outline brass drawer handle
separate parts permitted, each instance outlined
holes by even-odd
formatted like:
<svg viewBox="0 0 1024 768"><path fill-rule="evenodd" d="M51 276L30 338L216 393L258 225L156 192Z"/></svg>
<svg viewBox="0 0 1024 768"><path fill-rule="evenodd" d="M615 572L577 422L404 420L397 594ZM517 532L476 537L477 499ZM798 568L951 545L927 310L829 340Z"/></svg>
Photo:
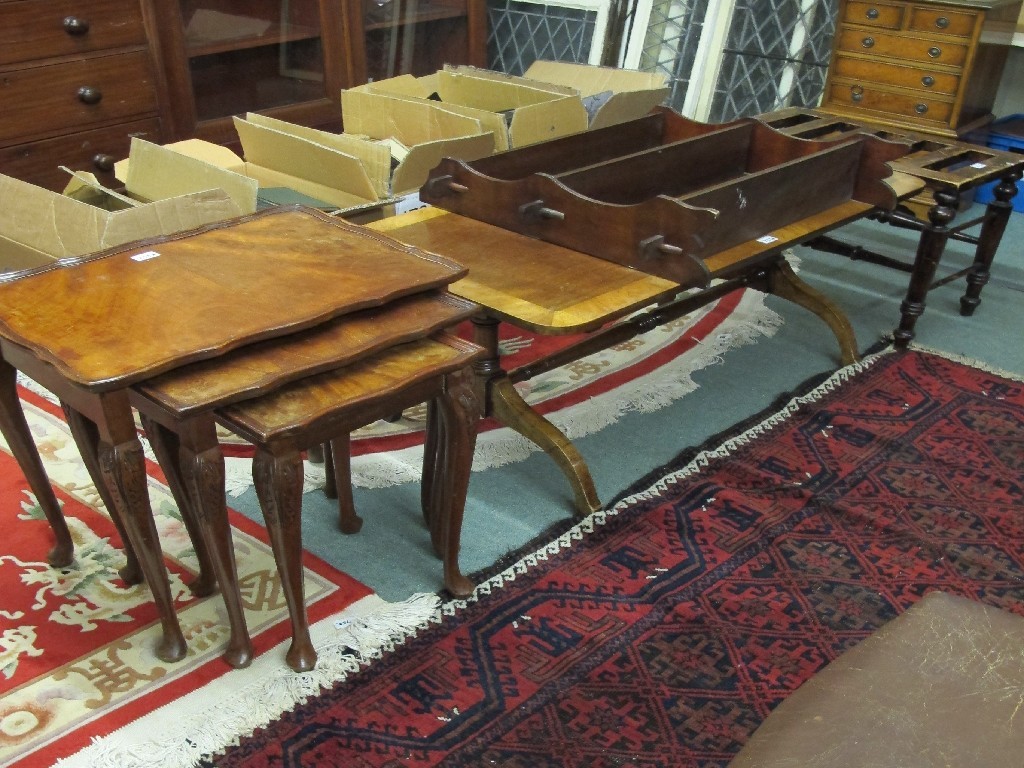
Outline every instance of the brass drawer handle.
<svg viewBox="0 0 1024 768"><path fill-rule="evenodd" d="M83 103L89 105L94 105L99 103L102 98L102 94L100 90L89 86L82 86L77 91L77 98Z"/></svg>
<svg viewBox="0 0 1024 768"><path fill-rule="evenodd" d="M869 19L874 20L879 18L880 14L879 10L876 8L869 8L866 13L866 17Z"/></svg>
<svg viewBox="0 0 1024 768"><path fill-rule="evenodd" d="M938 47L929 48L927 52L930 57L935 58L939 58L942 54L942 50Z"/></svg>
<svg viewBox="0 0 1024 768"><path fill-rule="evenodd" d="M88 21L74 16L68 16L63 19L62 25L66 33L73 36L82 36L88 33L90 28Z"/></svg>
<svg viewBox="0 0 1024 768"><path fill-rule="evenodd" d="M940 29L945 29L949 27L950 21L948 17L941 16L936 19L935 23L936 27Z"/></svg>
<svg viewBox="0 0 1024 768"><path fill-rule="evenodd" d="M874 46L875 42L874 38L870 37L865 37L862 41L862 46L866 48L870 48Z"/></svg>
<svg viewBox="0 0 1024 768"><path fill-rule="evenodd" d="M99 153L93 156L92 160L94 167L103 172L111 172L114 168L115 160L113 156L108 154Z"/></svg>
<svg viewBox="0 0 1024 768"><path fill-rule="evenodd" d="M922 115L928 112L928 108L927 104L920 103L915 106L915 113Z"/></svg>
<svg viewBox="0 0 1024 768"><path fill-rule="evenodd" d="M863 98L864 94L864 90L862 86L856 85L851 87L851 100L855 102L860 102Z"/></svg>
<svg viewBox="0 0 1024 768"><path fill-rule="evenodd" d="M929 75L925 75L921 80L922 84L926 87L932 87L935 83L935 78Z"/></svg>

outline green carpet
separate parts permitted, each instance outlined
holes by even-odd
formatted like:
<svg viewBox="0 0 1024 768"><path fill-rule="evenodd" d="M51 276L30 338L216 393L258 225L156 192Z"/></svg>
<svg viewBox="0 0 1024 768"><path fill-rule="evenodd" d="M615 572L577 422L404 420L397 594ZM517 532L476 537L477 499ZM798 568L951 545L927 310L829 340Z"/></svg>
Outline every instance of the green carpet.
<svg viewBox="0 0 1024 768"><path fill-rule="evenodd" d="M575 443L587 462L601 499L607 503L638 479L687 448L764 409L808 379L839 367L838 349L830 331L816 316L794 305L768 297L769 307L784 317L784 325L770 338L729 351L720 362L694 374L699 389L654 414L628 414L597 434L579 439ZM310 550L366 584L387 600L401 600L417 592L432 592L439 588L440 566L421 530L418 483L380 489L355 489L355 502L366 523L359 535L347 537L335 532L335 506L316 491L304 496L303 539ZM1014 213L993 268L993 277L973 318L958 315L963 280L945 285L929 293L926 312L918 321L916 343L977 360L1011 372L1024 374L1024 214ZM550 527L571 517L570 489L552 461L542 453L518 463L472 474L462 542L462 568L468 573L487 568L506 553L524 545ZM909 277L906 273L800 247L797 251L802 278L837 302L853 323L862 352L895 329ZM856 222L833 234L911 261L918 241L914 233L871 222ZM939 274L971 263L973 252L969 245L950 241ZM231 504L256 520L262 520L252 489ZM982 209L976 207L963 216L975 215Z"/></svg>

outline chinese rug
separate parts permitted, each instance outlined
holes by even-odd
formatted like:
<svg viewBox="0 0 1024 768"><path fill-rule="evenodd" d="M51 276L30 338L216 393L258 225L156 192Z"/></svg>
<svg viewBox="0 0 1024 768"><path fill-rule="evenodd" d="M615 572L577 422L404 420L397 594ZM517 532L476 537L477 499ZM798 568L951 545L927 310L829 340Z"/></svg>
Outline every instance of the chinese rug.
<svg viewBox="0 0 1024 768"><path fill-rule="evenodd" d="M1024 614L1024 385L1018 380L919 350L882 353L843 369L775 414L728 437L715 448L683 456L606 511L593 515L487 581L469 601L445 604L433 621L392 653L202 763L220 768L276 766L520 766L561 768L725 766L771 708L833 658L932 590L944 590Z"/></svg>
<svg viewBox="0 0 1024 768"><path fill-rule="evenodd" d="M149 491L170 575L172 592L189 651L185 661L163 664L152 652L159 634L157 615L146 586L126 586L116 572L125 563L117 534L84 468L58 406L23 389L21 402L75 542L75 561L67 569L52 569L45 560L53 541L51 531L18 466L0 437L0 524L5 541L0 553L0 667L0 765L47 766L132 720L230 672L220 655L227 638L226 618L219 595L197 599L186 586L198 571L194 553L174 502L155 465L150 464ZM286 608L264 529L233 512L234 541L247 619L257 653L265 653L283 667L283 651L273 648L290 636ZM367 587L310 556L306 561L305 581L311 619L322 619L369 595Z"/></svg>

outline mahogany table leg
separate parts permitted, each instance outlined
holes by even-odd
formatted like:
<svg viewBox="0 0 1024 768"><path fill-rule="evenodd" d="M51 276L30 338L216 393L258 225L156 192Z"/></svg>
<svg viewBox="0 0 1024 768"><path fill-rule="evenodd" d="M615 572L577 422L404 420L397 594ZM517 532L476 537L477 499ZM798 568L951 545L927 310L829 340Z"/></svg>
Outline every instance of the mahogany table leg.
<svg viewBox="0 0 1024 768"><path fill-rule="evenodd" d="M346 534L354 534L360 531L363 523L362 519L355 510L352 488L351 473L351 460L350 456L351 442L350 434L345 432L327 443L328 449L324 452L327 474L334 488L333 498L337 498L339 511L339 529Z"/></svg>
<svg viewBox="0 0 1024 768"><path fill-rule="evenodd" d="M772 294L810 310L825 322L833 332L840 347L842 365L854 364L859 358L859 352L853 328L845 314L830 298L815 289L799 278L785 259L779 259L769 268L767 277L768 291Z"/></svg>
<svg viewBox="0 0 1024 768"><path fill-rule="evenodd" d="M55 544L48 554L47 561L51 566L60 568L70 565L73 560L73 544L67 524L45 471L25 418L17 391L16 369L0 357L0 429L25 476L55 536Z"/></svg>
<svg viewBox="0 0 1024 768"><path fill-rule="evenodd" d="M98 453L99 440L97 427L94 423L69 405L62 403L65 417L84 463L98 493L105 506L122 542L126 559L126 565L118 571L119 575L124 582L131 585L142 583L143 576L137 554L132 546L119 511L101 471Z"/></svg>
<svg viewBox="0 0 1024 768"><path fill-rule="evenodd" d="M144 454L138 438L126 390L99 396L99 405L104 419L96 422L99 429L99 463L118 512L122 517L130 543L137 553L143 573L152 593L161 621L163 636L156 650L157 657L166 662L180 661L188 651L176 615L158 536L148 496Z"/></svg>
<svg viewBox="0 0 1024 768"><path fill-rule="evenodd" d="M507 377L492 380L489 389L489 403L494 417L507 426L526 437L544 450L558 465L569 482L574 494L574 505L578 516L584 516L601 508L593 481L585 461L568 437L526 403Z"/></svg>
<svg viewBox="0 0 1024 768"><path fill-rule="evenodd" d="M974 261L966 279L967 285L965 293L960 300L960 313L964 316L971 316L979 304L981 291L989 279L990 268L1000 243L1013 208L1012 201L1017 192L1016 182L1022 178L1022 171L1017 171L1002 178L993 191L994 200L988 204L979 235Z"/></svg>
<svg viewBox="0 0 1024 768"><path fill-rule="evenodd" d="M464 370L445 376L444 391L436 399L437 408L444 425L444 445L441 451L444 459L433 466L434 485L443 484L443 490L439 495L440 507L432 511L431 516L436 518L434 527L443 532L441 547L443 554L444 582L449 592L458 598L471 595L476 585L461 573L459 562L461 530L481 407L473 389L472 374Z"/></svg>
<svg viewBox="0 0 1024 768"><path fill-rule="evenodd" d="M292 630L292 642L286 656L286 663L295 671L308 671L316 667L317 655L310 636L304 602L301 531L301 501L303 477L301 455L295 450L276 455L257 447L253 462L253 475L254 485L263 511L291 620Z"/></svg>
<svg viewBox="0 0 1024 768"><path fill-rule="evenodd" d="M190 502L197 515L194 526L209 553L228 617L230 632L228 646L223 655L224 660L231 666L237 668L247 667L253 659L253 648L247 627L242 606L230 525L228 518L225 496L225 475L224 462L211 414L189 420L182 428L180 447L180 464L184 481L190 492ZM178 463L170 460L169 465Z"/></svg>
<svg viewBox="0 0 1024 768"><path fill-rule="evenodd" d="M488 355L474 364L477 390L483 392L484 416L492 416L541 447L559 466L573 490L575 510L582 517L601 508L594 484L586 463L575 447L566 436L525 402L500 366L498 346L498 320L485 316L473 317L474 342L488 350Z"/></svg>
<svg viewBox="0 0 1024 768"><path fill-rule="evenodd" d="M189 586L194 595L200 597L212 594L216 590L217 584L214 564L198 517L201 513L196 510L189 494L182 470L180 457L181 447L180 440L175 431L165 428L144 413L140 413L141 422L166 479L196 553L199 565L199 573Z"/></svg>
<svg viewBox="0 0 1024 768"><path fill-rule="evenodd" d="M933 193L936 203L928 211L929 222L922 231L906 296L901 305L901 320L893 334L895 347L905 349L914 337L914 325L925 309L925 300L950 235L949 224L958 212L959 194L956 190L939 188Z"/></svg>

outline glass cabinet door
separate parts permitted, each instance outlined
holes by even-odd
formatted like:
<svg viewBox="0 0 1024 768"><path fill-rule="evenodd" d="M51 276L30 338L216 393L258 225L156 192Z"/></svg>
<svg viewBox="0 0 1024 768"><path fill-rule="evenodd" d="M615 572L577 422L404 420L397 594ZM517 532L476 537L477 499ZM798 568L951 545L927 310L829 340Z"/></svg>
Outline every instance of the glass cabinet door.
<svg viewBox="0 0 1024 768"><path fill-rule="evenodd" d="M476 30L471 30L471 25L478 23L473 17L479 10L472 6L475 0L355 0L362 3L363 27L365 31L366 75L369 81L384 79L402 74L425 75L435 72L446 64L482 64L478 55L474 55Z"/></svg>
<svg viewBox="0 0 1024 768"><path fill-rule="evenodd" d="M197 120L202 121L325 98L324 58L319 0L181 0L181 15Z"/></svg>

